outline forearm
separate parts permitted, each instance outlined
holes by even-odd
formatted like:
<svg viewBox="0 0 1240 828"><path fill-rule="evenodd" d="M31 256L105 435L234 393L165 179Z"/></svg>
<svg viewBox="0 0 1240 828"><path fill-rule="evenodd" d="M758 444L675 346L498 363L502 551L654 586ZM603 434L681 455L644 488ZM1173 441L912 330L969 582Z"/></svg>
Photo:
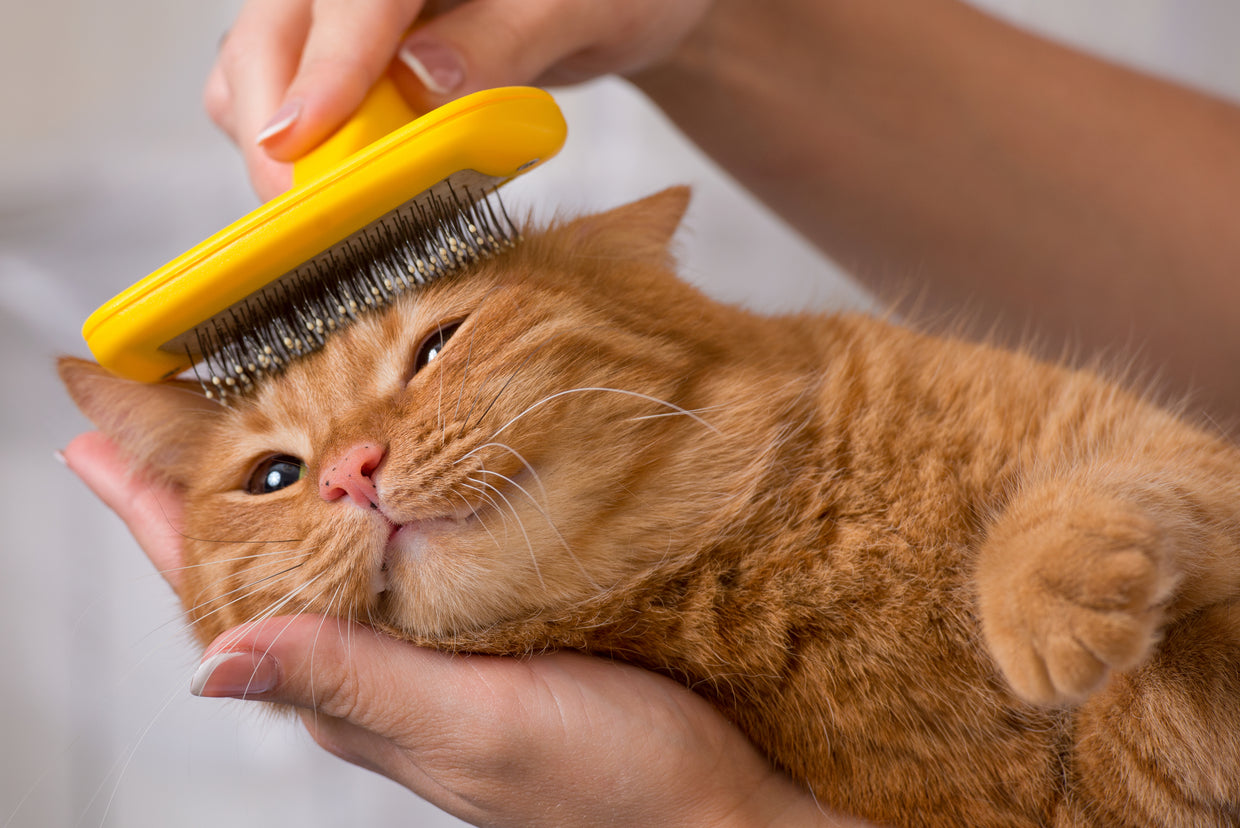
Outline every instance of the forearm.
<svg viewBox="0 0 1240 828"><path fill-rule="evenodd" d="M816 244L884 295L911 294L929 302L931 310L967 307L986 328L997 317L1011 331L1038 331L1056 351L1066 341L1093 349L1140 348L1148 367L1166 368L1173 391L1195 388L1224 417L1240 413L1240 386L1233 369L1240 361L1240 230L1233 216L1240 187L1240 108L1084 56L1013 29L952 0L864 3L853 0L776 0L762 4L721 0L716 12L671 62L634 80L700 146Z"/></svg>

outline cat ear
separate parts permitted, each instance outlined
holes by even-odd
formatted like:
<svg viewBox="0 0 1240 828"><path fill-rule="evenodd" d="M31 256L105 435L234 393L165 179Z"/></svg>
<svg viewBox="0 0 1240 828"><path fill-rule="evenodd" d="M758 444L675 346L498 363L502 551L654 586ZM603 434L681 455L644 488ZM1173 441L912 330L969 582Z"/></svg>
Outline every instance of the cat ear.
<svg viewBox="0 0 1240 828"><path fill-rule="evenodd" d="M643 259L659 265L670 263L670 244L687 210L691 192L688 186L676 186L602 213L586 216L573 221L566 229L578 238L587 239L591 248L600 255Z"/></svg>
<svg viewBox="0 0 1240 828"><path fill-rule="evenodd" d="M58 372L70 395L83 414L128 455L173 481L184 482L192 470L185 465L196 436L205 433L205 427L224 412L222 406L208 399L191 383L179 382L148 384L117 377L92 362L66 356L58 360Z"/></svg>

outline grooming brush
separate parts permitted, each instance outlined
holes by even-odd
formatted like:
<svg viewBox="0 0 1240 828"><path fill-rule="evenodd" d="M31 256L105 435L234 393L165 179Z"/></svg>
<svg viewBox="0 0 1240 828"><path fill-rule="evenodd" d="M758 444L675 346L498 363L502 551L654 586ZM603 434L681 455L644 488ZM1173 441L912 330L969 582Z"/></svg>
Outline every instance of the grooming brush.
<svg viewBox="0 0 1240 828"><path fill-rule="evenodd" d="M99 364L115 374L144 382L157 382L194 369L210 397L224 401L251 391L264 376L279 372L292 361L321 347L333 331L408 291L512 245L518 233L494 193L499 186L553 156L563 144L567 128L557 105L545 91L524 87L496 88L461 98L418 118L386 77L372 90L355 115L325 142L294 164L294 188L220 231L108 301L86 320L82 334Z"/></svg>

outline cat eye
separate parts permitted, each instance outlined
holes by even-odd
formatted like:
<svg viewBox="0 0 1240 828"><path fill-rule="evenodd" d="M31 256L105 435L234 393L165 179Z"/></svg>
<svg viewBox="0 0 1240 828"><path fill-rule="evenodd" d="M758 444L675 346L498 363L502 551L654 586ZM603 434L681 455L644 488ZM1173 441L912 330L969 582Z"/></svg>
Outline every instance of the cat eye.
<svg viewBox="0 0 1240 828"><path fill-rule="evenodd" d="M249 479L246 489L250 494L258 495L271 493L285 488L300 480L304 475L306 468L298 458L287 455L275 455L260 462Z"/></svg>
<svg viewBox="0 0 1240 828"><path fill-rule="evenodd" d="M415 357L414 368L415 374L424 368L432 361L437 358L449 339L463 323L456 322L440 326L426 338L420 346Z"/></svg>

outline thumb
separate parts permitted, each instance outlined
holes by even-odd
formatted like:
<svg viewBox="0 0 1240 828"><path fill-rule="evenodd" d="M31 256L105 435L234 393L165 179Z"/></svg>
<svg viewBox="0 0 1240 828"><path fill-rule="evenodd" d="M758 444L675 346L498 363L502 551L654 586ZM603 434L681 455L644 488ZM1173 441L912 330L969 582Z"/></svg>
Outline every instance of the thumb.
<svg viewBox="0 0 1240 828"><path fill-rule="evenodd" d="M199 696L265 700L313 711L335 718L346 719L365 729L386 735L413 711L452 699L454 679L445 666L442 654L400 642L366 627L332 617L306 614L288 617L277 617L237 627L221 635L208 648L191 682L191 693Z"/></svg>

